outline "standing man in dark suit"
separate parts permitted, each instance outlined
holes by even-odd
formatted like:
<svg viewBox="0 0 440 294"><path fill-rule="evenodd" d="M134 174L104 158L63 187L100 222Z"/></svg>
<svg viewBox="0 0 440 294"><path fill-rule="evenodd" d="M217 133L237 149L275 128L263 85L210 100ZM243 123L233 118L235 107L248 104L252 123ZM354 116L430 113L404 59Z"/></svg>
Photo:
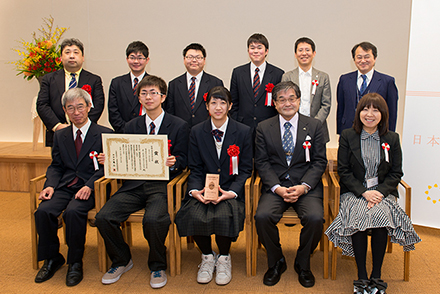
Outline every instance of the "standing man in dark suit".
<svg viewBox="0 0 440 294"><path fill-rule="evenodd" d="M102 284L112 284L119 280L120 276L133 267L129 245L124 240L119 223L126 221L130 214L141 209L145 209L143 221L143 233L149 244L149 252L148 265L151 272L149 285L153 288L160 288L166 285L167 279L165 271L167 267L165 240L171 223L167 208L167 187L168 181L152 180L126 180L121 187L102 208L96 216L96 224L104 240L107 252L112 262L111 268L102 278ZM147 76L140 82L136 93L142 106L146 108L146 114L136 118L127 123L125 129L125 134L156 134L167 135L170 144L170 154L166 161L166 166L170 167L170 179L180 174L187 165L187 156L189 131L188 124L179 118L164 112L161 106L166 97L167 86L164 80L155 76ZM101 154L98 158L99 162L103 162L106 154Z"/></svg>
<svg viewBox="0 0 440 294"><path fill-rule="evenodd" d="M298 114L301 94L298 86L290 81L278 83L273 90L273 97L278 115L262 122L258 125L256 133L256 146L255 165L261 177L263 184L262 193L255 217L257 232L260 239L267 251L268 261L268 269L264 276L263 283L269 286L275 285L287 267L281 248L278 229L276 225L284 212L292 205L301 220L302 228L300 236L300 243L294 264L295 270L298 274L301 285L305 287L313 287L315 279L310 269L310 257L320 240L323 226L323 189L321 177L325 170L327 163L325 142L322 129L322 124L319 120Z"/></svg>
<svg viewBox="0 0 440 294"><path fill-rule="evenodd" d="M183 59L187 72L169 82L168 92L168 96L165 103L165 109L167 113L177 116L189 123L190 128L208 118L208 112L205 106L205 102L204 95L212 88L216 86L223 86L223 82L218 78L205 72L204 68L207 54L205 48L200 44L196 43L192 43L183 50Z"/></svg>
<svg viewBox="0 0 440 294"><path fill-rule="evenodd" d="M142 41L134 41L127 46L126 53L126 57L127 63L130 69L130 72L124 75L114 78L111 82L109 90L108 109L109 121L116 133L123 133L125 125L127 122L136 117L145 114L145 109L141 107L138 97L135 95L138 83L147 75L145 68L149 61L149 49Z"/></svg>
<svg viewBox="0 0 440 294"><path fill-rule="evenodd" d="M61 59L64 69L45 75L42 80L40 90L37 101L37 110L39 115L46 127L46 146L52 146L54 132L61 129L69 126L68 117L63 110L61 99L63 93L69 89L77 87L85 90L91 95L92 101L92 107L88 116L92 122L97 122L103 112L104 106L104 95L101 78L83 69L82 67L84 60L84 48L82 43L77 39L72 38L64 40L61 44Z"/></svg>
<svg viewBox="0 0 440 294"><path fill-rule="evenodd" d="M271 90L268 89L280 82L284 71L277 67L266 62L266 58L269 51L269 43L266 37L260 33L255 33L248 38L247 43L248 52L251 62L235 68L232 73L230 88L232 99L232 108L230 112L232 118L251 127L255 138L255 129L259 122L276 115L277 113L272 103L268 99L268 94Z"/></svg>
<svg viewBox="0 0 440 294"><path fill-rule="evenodd" d="M294 55L298 62L298 67L284 74L281 81L291 81L299 86L302 94L299 112L304 115L318 119L323 125L323 130L325 142L329 142L330 138L326 120L330 112L331 104L331 93L330 82L328 74L312 67L312 61L316 55L315 44L309 37L303 37L296 40L294 48Z"/></svg>
<svg viewBox="0 0 440 294"><path fill-rule="evenodd" d="M362 42L354 46L351 51L353 59L358 70L341 76L337 86L337 133L340 134L345 129L352 128L357 104L364 94L371 93L377 93L381 95L387 103L389 111L389 129L395 132L397 118L398 104L398 92L394 78L388 75L380 73L374 70L374 66L377 58L377 48L372 44L368 42Z"/></svg>
<svg viewBox="0 0 440 294"><path fill-rule="evenodd" d="M35 214L36 227L39 235L38 250L38 260L44 260L44 264L35 278L35 283L41 283L51 278L64 263L65 259L59 252L60 243L57 236L58 226L58 217L63 211L63 218L66 225L66 240L68 247L67 261L69 265L66 278L66 286L76 286L83 279L82 259L84 250L88 211L95 207L94 188L94 182L104 175L104 169L100 167L92 155L102 152L101 134L113 132L108 128L97 125L87 117L91 109L91 96L84 90L74 87L63 94L61 103L72 124L55 133L52 151L52 162L47 171L44 187L39 196L41 202Z"/></svg>

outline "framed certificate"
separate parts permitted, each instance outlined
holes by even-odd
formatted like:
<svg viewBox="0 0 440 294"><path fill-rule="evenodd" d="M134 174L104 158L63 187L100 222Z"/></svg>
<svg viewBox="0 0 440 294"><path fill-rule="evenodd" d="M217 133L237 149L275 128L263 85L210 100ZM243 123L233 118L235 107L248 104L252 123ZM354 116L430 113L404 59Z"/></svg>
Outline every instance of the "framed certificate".
<svg viewBox="0 0 440 294"><path fill-rule="evenodd" d="M169 180L169 167L166 166L166 160L168 156L168 140L167 135L152 135L116 134L102 133L103 151L105 154L104 173L106 178L128 179L141 180Z"/></svg>

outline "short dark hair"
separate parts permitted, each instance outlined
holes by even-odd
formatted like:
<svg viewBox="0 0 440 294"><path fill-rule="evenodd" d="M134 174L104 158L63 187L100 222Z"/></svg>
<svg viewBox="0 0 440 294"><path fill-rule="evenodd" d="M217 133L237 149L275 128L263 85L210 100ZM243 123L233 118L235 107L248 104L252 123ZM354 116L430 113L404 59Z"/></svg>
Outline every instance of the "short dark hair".
<svg viewBox="0 0 440 294"><path fill-rule="evenodd" d="M84 48L83 43L79 40L75 38L64 39L60 46L61 52L62 53L65 47L76 45L80 50L83 56L84 56Z"/></svg>
<svg viewBox="0 0 440 294"><path fill-rule="evenodd" d="M369 108L371 107L375 108L379 110L381 114L381 120L378 125L379 136L385 135L388 131L389 122L388 121L389 116L389 112L387 104L383 97L377 93L369 93L364 95L358 103L356 110L355 119L354 117L353 127L356 133L360 134L363 128L363 124L360 119L360 113L365 107Z"/></svg>
<svg viewBox="0 0 440 294"><path fill-rule="evenodd" d="M183 57L185 57L188 50L194 50L201 51L204 58L206 58L207 54L205 49L201 44L197 43L191 43L186 47L184 48L183 53Z"/></svg>
<svg viewBox="0 0 440 294"><path fill-rule="evenodd" d="M297 39L294 46L294 52L296 53L298 45L301 43L306 43L310 45L312 49L313 52L315 52L315 48L316 48L314 41L307 37L302 37L298 39Z"/></svg>
<svg viewBox="0 0 440 294"><path fill-rule="evenodd" d="M260 43L264 45L267 51L269 48L269 44L268 40L263 34L259 33L255 33L249 37L247 41L247 45L248 49L249 47L252 43Z"/></svg>
<svg viewBox="0 0 440 294"><path fill-rule="evenodd" d="M148 58L149 54L149 50L148 48L143 42L139 41L132 41L134 42L130 43L126 49L126 57L128 58L130 54L135 53L139 53L143 54L145 58Z"/></svg>
<svg viewBox="0 0 440 294"><path fill-rule="evenodd" d="M167 91L167 85L165 81L161 78L156 76L150 75L149 76L145 76L139 83L137 87L136 92L137 97L139 97L140 92L142 88L144 88L148 86L151 86L158 87L160 92L165 95L166 95Z"/></svg>
<svg viewBox="0 0 440 294"><path fill-rule="evenodd" d="M298 85L291 81L285 81L277 84L272 90L272 99L275 101L277 101L278 95L278 93L282 91L286 91L290 89L292 89L294 90L297 97L298 98L302 97L301 96L301 92L300 89Z"/></svg>
<svg viewBox="0 0 440 294"><path fill-rule="evenodd" d="M209 103L212 98L215 98L223 100L230 104L232 103L232 98L230 93L228 89L223 86L217 86L210 89L207 94L206 100L206 104L210 104Z"/></svg>
<svg viewBox="0 0 440 294"><path fill-rule="evenodd" d="M358 44L357 44L353 47L351 51L352 55L352 58L355 59L355 56L357 48L360 47L365 51L367 52L367 51L371 50L375 60L377 57L377 48L372 43L368 42L362 42Z"/></svg>

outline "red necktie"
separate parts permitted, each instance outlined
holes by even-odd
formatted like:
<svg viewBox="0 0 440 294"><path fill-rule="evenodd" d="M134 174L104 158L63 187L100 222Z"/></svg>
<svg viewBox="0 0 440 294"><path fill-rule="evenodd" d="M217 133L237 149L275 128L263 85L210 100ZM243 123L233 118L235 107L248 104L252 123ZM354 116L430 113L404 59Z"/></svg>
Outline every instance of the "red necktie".
<svg viewBox="0 0 440 294"><path fill-rule="evenodd" d="M256 68L255 71L255 73L253 81L253 86L254 98L256 98L258 94L260 86L260 78L258 72L259 72L259 68Z"/></svg>
<svg viewBox="0 0 440 294"><path fill-rule="evenodd" d="M155 126L154 122L151 122L150 125L150 130L149 134L151 135L155 135Z"/></svg>
<svg viewBox="0 0 440 294"><path fill-rule="evenodd" d="M79 158L79 156L83 143L81 136L82 133L80 129L78 129L76 135L75 142L74 140L76 152L77 158ZM68 187L70 187L76 184L77 183L79 178L77 177L76 176L72 182L68 184Z"/></svg>
<svg viewBox="0 0 440 294"><path fill-rule="evenodd" d="M191 108L192 112L194 112L195 100L195 82L196 78L194 77L193 77L191 78L191 82L189 90L189 95Z"/></svg>

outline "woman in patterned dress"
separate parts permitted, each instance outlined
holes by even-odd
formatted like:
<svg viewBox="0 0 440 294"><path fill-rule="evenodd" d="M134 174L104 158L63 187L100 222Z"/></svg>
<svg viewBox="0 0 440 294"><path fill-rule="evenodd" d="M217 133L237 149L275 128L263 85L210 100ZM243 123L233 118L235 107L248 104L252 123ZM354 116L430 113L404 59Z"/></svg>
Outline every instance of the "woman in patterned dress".
<svg viewBox="0 0 440 294"><path fill-rule="evenodd" d="M369 93L360 100L357 106L355 120L351 129L346 129L341 133L338 152L338 173L340 177L341 192L339 213L325 233L334 244L342 249L343 255L354 256L358 271L358 280L354 281L354 293L385 293L387 285L381 278L381 270L387 243L387 237L390 236L392 242L402 245L405 251L414 250L414 244L421 241L415 231L409 218L396 201L398 194L397 187L403 175L402 168L402 153L398 134L388 130L388 107L382 96L376 93ZM373 268L370 276L367 275L366 266L367 244L367 230L371 230L371 246L373 262Z"/></svg>

